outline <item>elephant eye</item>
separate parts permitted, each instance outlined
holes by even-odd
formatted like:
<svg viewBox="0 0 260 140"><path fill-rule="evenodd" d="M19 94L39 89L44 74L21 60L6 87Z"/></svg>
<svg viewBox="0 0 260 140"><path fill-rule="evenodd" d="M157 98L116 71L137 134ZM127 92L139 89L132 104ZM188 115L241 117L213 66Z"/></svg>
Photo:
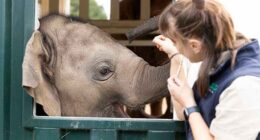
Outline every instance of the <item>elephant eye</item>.
<svg viewBox="0 0 260 140"><path fill-rule="evenodd" d="M102 68L99 72L100 74L104 76L110 73L112 71L107 67Z"/></svg>
<svg viewBox="0 0 260 140"><path fill-rule="evenodd" d="M99 81L103 81L107 80L113 75L115 70L113 65L111 63L107 62L101 62L97 64L94 70L94 74L92 78L95 80Z"/></svg>

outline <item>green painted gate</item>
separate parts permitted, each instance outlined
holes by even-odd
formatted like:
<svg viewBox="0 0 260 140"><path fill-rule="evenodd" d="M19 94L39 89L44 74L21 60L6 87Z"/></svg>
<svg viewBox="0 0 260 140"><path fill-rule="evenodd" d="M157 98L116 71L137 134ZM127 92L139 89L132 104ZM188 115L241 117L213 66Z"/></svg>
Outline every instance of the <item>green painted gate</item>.
<svg viewBox="0 0 260 140"><path fill-rule="evenodd" d="M35 0L0 0L0 140L83 140L159 140L181 140L185 139L184 135L184 126L183 122L174 122L173 120L137 119L124 119L96 118L70 117L49 117L33 116L33 102L32 98L28 96L22 88L21 84L22 78L22 68L21 68L25 44L31 35L33 30L34 22Z"/></svg>

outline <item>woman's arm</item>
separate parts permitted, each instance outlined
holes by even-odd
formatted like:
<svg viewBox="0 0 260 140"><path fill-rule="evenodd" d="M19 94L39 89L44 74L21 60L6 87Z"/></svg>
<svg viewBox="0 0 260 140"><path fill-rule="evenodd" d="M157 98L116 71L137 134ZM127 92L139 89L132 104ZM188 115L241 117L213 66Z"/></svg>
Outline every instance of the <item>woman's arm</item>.
<svg viewBox="0 0 260 140"><path fill-rule="evenodd" d="M192 89L188 86L187 82L182 82L176 77L172 77L168 79L168 88L171 94L172 98L173 98L183 106L186 108L193 107L191 106L196 106L195 99L194 101L193 93ZM195 140L214 140L214 138L211 134L209 129L202 117L200 113L196 112L192 113L191 113L189 117L189 123L192 130L192 133Z"/></svg>
<svg viewBox="0 0 260 140"><path fill-rule="evenodd" d="M173 76L179 73L179 78L182 80L186 80L186 78L183 66L181 64L182 62L183 56L179 54L178 50L175 47L172 41L169 39L161 35L157 36L156 36L153 41L156 45L156 46L160 51L164 51L168 56L171 60L170 61L171 64L170 69L170 76ZM175 110L177 114L177 116L180 120L184 120L184 116L183 113L184 109L182 105L177 102L173 99L172 98L172 102ZM179 69L180 67L180 71ZM181 65L181 68L180 66Z"/></svg>
<svg viewBox="0 0 260 140"><path fill-rule="evenodd" d="M202 117L200 113L196 112L195 112L191 114L190 113L189 119L189 121L188 119L192 132L193 136L195 140L214 140L214 138L211 134L209 129Z"/></svg>

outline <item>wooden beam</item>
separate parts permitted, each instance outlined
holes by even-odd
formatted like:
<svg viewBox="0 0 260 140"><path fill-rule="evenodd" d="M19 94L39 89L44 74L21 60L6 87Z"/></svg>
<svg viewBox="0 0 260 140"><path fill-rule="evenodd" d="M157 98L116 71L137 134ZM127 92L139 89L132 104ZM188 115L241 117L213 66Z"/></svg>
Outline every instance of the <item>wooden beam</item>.
<svg viewBox="0 0 260 140"><path fill-rule="evenodd" d="M85 19L85 20L89 19L89 0L80 0L79 11L79 16L81 19Z"/></svg>
<svg viewBox="0 0 260 140"><path fill-rule="evenodd" d="M119 0L111 0L111 5L110 3L111 7L111 13L110 20L119 20L119 13L120 15L119 10Z"/></svg>
<svg viewBox="0 0 260 140"><path fill-rule="evenodd" d="M120 21L106 20L90 20L89 22L92 24L102 28L109 27L125 28L133 28L144 23L144 21L140 20L124 20Z"/></svg>
<svg viewBox="0 0 260 140"><path fill-rule="evenodd" d="M40 0L41 8L40 6L41 11L40 15L41 17L46 15L50 13L57 13L66 14L66 4L67 0Z"/></svg>
<svg viewBox="0 0 260 140"><path fill-rule="evenodd" d="M131 28L123 28L113 27L107 28L109 27L105 28L102 28L102 30L111 34L124 34L129 31L133 29ZM152 32L148 34L154 34L155 35L160 34L156 31Z"/></svg>
<svg viewBox="0 0 260 140"><path fill-rule="evenodd" d="M125 40L119 40L118 42L123 45L126 46L135 46L139 47L137 46L144 47L152 47L156 45L150 40L138 40L132 41L130 44L129 41Z"/></svg>
<svg viewBox="0 0 260 140"><path fill-rule="evenodd" d="M140 10L141 12L141 16L140 14L141 20L146 20L150 18L150 14L151 10L150 9L151 5L150 0L140 0L141 4Z"/></svg>
<svg viewBox="0 0 260 140"><path fill-rule="evenodd" d="M39 6L40 10L40 15L38 16L42 17L48 14L49 12L49 0L39 0L40 8Z"/></svg>
<svg viewBox="0 0 260 140"><path fill-rule="evenodd" d="M59 0L59 13L64 14L65 14L66 8L66 0Z"/></svg>
<svg viewBox="0 0 260 140"><path fill-rule="evenodd" d="M51 0L49 3L49 13L59 13L59 0Z"/></svg>

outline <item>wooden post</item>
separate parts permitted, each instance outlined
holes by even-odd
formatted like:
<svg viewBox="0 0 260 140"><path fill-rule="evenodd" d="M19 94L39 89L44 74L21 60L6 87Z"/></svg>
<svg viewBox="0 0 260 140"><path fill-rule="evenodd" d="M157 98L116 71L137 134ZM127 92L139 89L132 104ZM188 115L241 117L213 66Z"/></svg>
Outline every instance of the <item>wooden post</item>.
<svg viewBox="0 0 260 140"><path fill-rule="evenodd" d="M80 0L79 11L79 17L86 20L87 19L89 18L89 0Z"/></svg>
<svg viewBox="0 0 260 140"><path fill-rule="evenodd" d="M65 14L69 14L67 13L66 12L66 5L67 0L41 0L43 5L42 5L41 9L44 10L44 14L42 11L43 15L45 15L49 13L56 13Z"/></svg>
<svg viewBox="0 0 260 140"><path fill-rule="evenodd" d="M59 13L63 14L67 14L65 13L66 9L66 0L59 0L59 11L58 9Z"/></svg>
<svg viewBox="0 0 260 140"><path fill-rule="evenodd" d="M150 5L150 0L140 0L141 4L140 11L141 9L141 16L140 14L141 20L146 20L150 18L150 9L151 5L150 7L151 3Z"/></svg>
<svg viewBox="0 0 260 140"><path fill-rule="evenodd" d="M47 15L49 12L49 0L42 0L38 1L40 2L40 17Z"/></svg>
<svg viewBox="0 0 260 140"><path fill-rule="evenodd" d="M110 20L119 20L119 0L111 0L111 13Z"/></svg>
<svg viewBox="0 0 260 140"><path fill-rule="evenodd" d="M52 13L59 13L59 0L53 0L49 1L49 12Z"/></svg>

